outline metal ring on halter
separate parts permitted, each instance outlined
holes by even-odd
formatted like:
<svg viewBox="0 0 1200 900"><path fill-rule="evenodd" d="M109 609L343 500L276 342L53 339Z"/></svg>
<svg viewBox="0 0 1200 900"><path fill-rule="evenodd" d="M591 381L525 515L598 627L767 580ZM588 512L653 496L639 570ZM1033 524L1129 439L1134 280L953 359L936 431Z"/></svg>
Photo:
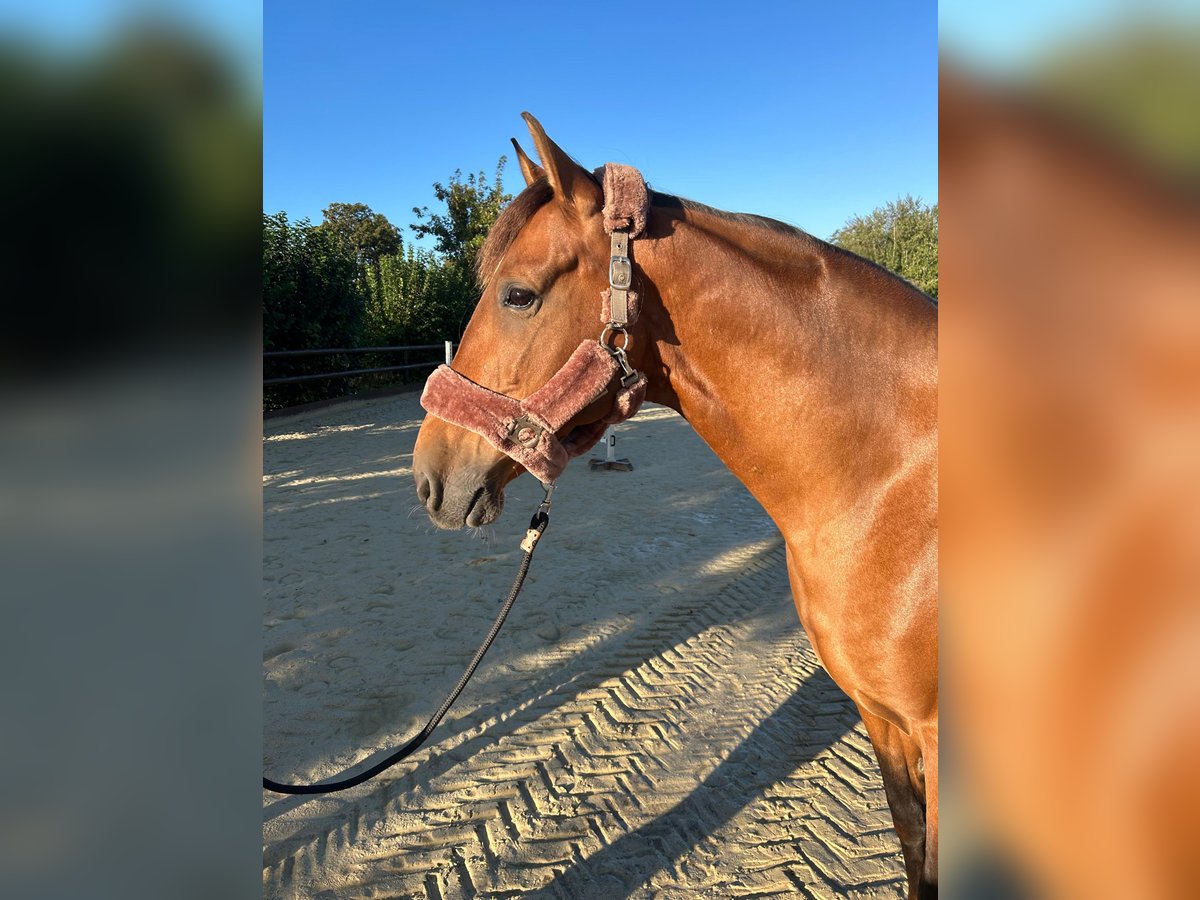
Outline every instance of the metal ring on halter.
<svg viewBox="0 0 1200 900"><path fill-rule="evenodd" d="M626 352L632 347L632 337L624 326L613 323L610 323L605 326L599 339L599 343L607 350L611 352ZM610 335L614 336L619 334L624 336L624 342L619 348L614 344L609 344L608 339Z"/></svg>
<svg viewBox="0 0 1200 900"><path fill-rule="evenodd" d="M532 419L530 415L526 414L514 420L506 434L508 439L527 449L531 449L537 445L545 429Z"/></svg>

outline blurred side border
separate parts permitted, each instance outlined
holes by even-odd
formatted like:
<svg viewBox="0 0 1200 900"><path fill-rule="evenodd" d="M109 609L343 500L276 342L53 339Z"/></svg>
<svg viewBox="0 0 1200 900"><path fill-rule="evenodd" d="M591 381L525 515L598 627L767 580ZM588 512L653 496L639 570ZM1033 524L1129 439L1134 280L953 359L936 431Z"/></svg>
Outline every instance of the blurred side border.
<svg viewBox="0 0 1200 900"><path fill-rule="evenodd" d="M0 20L0 219L5 323L0 332L0 568L4 573L5 628L0 629L0 695L7 735L0 743L0 895L31 897L234 897L259 895L261 448L260 264L261 256L261 62L251 17L248 35L209 21L199 5L158 6L153 18L98 4L60 14L95 13L94 34L75 22L67 34Z"/></svg>
<svg viewBox="0 0 1200 900"><path fill-rule="evenodd" d="M1180 897L1195 894L1192 852L1200 827L1200 782L1193 761L1200 756L1200 341L1200 33L1197 19L1148 16L1097 23L1080 17L1033 56L999 72L955 53L953 35L943 35L939 121L941 380L941 670L948 711L942 786L942 881L948 896Z"/></svg>

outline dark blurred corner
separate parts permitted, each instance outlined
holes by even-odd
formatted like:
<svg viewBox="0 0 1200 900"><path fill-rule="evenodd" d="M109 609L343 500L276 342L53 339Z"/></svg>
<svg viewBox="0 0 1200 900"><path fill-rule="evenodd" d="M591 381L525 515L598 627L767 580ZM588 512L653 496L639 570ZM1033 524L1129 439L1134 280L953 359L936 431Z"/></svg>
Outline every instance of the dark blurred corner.
<svg viewBox="0 0 1200 900"><path fill-rule="evenodd" d="M32 12L0 12L0 255L4 324L0 329L0 549L5 623L0 632L0 787L0 897L230 897L259 895L260 654L259 649L259 305L261 170L261 64L258 51L261 10L214 24L200 4L157 4L153 21L104 2L55 10L52 2Z"/></svg>
<svg viewBox="0 0 1200 900"><path fill-rule="evenodd" d="M1019 60L984 64L943 32L940 103L941 321L942 675L950 736L942 784L942 879L946 896L1194 897L1194 846L1200 834L1200 469L1200 30L1196 19L1124 16L1076 23Z"/></svg>
<svg viewBox="0 0 1200 900"><path fill-rule="evenodd" d="M105 368L251 333L257 320L260 227L254 222L261 196L261 107L215 48L177 28L161 23L132 26L83 56L63 60L8 38L0 44L0 114L6 138L0 145L3 223L0 245L6 276L6 326L0 334L0 363L5 380L44 380L85 374L98 364Z"/></svg>

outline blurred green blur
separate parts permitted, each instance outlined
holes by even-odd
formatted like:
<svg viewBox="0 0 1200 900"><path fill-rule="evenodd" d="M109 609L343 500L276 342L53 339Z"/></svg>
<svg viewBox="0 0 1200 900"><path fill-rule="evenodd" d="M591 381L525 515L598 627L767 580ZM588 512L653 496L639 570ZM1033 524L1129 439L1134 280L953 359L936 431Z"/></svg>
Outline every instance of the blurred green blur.
<svg viewBox="0 0 1200 900"><path fill-rule="evenodd" d="M1067 43L1033 61L1027 76L1030 86L1041 95L1089 123L1103 137L1121 145L1170 176L1200 184L1200 24L1184 24L1173 28L1161 23L1143 22L1132 26Z"/></svg>
<svg viewBox="0 0 1200 900"><path fill-rule="evenodd" d="M100 45L77 48L69 54L22 39L0 36L0 118L6 138L0 144L0 209L4 210L0 257L6 277L6 327L0 330L0 370L6 378L71 373L107 360L116 362L187 342L254 328L258 315L261 173L261 92L220 48L187 28L160 21L129 24Z"/></svg>

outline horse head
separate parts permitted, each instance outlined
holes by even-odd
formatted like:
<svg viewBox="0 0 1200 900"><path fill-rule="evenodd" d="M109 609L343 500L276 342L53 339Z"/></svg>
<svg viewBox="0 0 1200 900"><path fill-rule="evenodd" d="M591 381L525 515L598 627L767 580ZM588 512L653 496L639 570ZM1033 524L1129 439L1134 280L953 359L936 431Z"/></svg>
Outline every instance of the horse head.
<svg viewBox="0 0 1200 900"><path fill-rule="evenodd" d="M501 514L505 486L528 468L543 481L552 481L564 460L593 446L613 419L613 387L620 388L620 372L607 356L620 360L626 377L631 375L624 354L604 343L601 295L610 282L610 239L605 227L605 196L600 182L549 139L538 122L526 112L525 119L542 165L535 164L513 139L526 187L500 215L479 255L477 271L481 294L450 370L444 367L431 378L422 401L433 414L426 416L416 441L413 470L418 497L437 527L452 529L489 524ZM537 409L545 415L514 419L516 399L534 397L551 379L560 384L570 380L574 392L582 380L590 383L581 408L565 407L560 397L551 397ZM536 463L495 433L507 427L512 441L532 448L547 429L546 443L561 460L550 465ZM494 410L465 409L492 404ZM453 391L466 385L474 394ZM631 336L613 339L618 347ZM498 444L516 452L502 452Z"/></svg>

